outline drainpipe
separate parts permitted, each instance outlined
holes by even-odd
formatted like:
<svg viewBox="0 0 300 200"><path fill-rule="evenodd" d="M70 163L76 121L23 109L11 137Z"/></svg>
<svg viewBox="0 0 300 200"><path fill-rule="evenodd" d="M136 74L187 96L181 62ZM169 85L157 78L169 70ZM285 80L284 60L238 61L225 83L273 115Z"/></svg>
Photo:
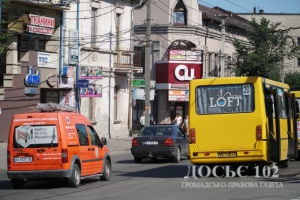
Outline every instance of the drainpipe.
<svg viewBox="0 0 300 200"><path fill-rule="evenodd" d="M108 131L109 139L111 139L111 84L112 68L111 64L112 58L111 59L112 55L112 26L113 12L111 12L111 27L109 35L110 52L109 57L109 85L108 89L109 89L108 93L109 97L108 106ZM111 5L111 10L113 10L112 6L114 5L112 3Z"/></svg>

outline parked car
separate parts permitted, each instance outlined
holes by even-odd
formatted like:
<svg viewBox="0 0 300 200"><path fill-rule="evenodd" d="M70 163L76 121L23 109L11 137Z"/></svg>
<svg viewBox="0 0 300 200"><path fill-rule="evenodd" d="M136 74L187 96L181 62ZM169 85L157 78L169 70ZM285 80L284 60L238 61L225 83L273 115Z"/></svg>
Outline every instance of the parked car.
<svg viewBox="0 0 300 200"><path fill-rule="evenodd" d="M111 174L111 158L109 150L106 146L107 142L105 137L100 138L89 120L84 115L76 113L66 109L62 109L59 105L49 103L49 105L39 105L44 112L35 112L20 114L16 114L13 118L9 134L7 150L7 175L11 182L13 187L20 190L27 181L39 179L49 179L58 178L67 182L70 187L78 187L82 177L92 176L99 176L102 181L109 181Z"/></svg>
<svg viewBox="0 0 300 200"><path fill-rule="evenodd" d="M169 124L163 125L158 124L158 125L145 126L141 133L136 137L132 138L132 143L131 152L134 157L134 161L137 163L141 162L143 158L150 158L154 160L160 157L163 158L172 158L176 163L180 162L181 156L189 157L188 146L188 138L186 134L183 129L178 126Z"/></svg>

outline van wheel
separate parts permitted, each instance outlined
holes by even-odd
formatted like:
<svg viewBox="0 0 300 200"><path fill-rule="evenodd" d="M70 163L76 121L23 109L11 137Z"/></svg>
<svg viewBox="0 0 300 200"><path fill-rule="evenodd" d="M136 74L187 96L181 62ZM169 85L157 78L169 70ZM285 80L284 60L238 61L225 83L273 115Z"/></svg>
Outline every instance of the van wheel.
<svg viewBox="0 0 300 200"><path fill-rule="evenodd" d="M68 185L71 187L77 188L80 184L81 178L81 174L79 166L76 164L75 163L73 168L71 177L68 180Z"/></svg>
<svg viewBox="0 0 300 200"><path fill-rule="evenodd" d="M25 180L23 179L11 179L11 183L14 189L22 189L25 183Z"/></svg>
<svg viewBox="0 0 300 200"><path fill-rule="evenodd" d="M100 176L100 180L105 181L109 181L111 174L111 165L109 161L109 160L106 159L105 165L104 167L103 176Z"/></svg>
<svg viewBox="0 0 300 200"><path fill-rule="evenodd" d="M180 149L181 148L177 147L176 153L173 159L175 161L173 162L179 163L181 159L179 158L181 158L181 154Z"/></svg>

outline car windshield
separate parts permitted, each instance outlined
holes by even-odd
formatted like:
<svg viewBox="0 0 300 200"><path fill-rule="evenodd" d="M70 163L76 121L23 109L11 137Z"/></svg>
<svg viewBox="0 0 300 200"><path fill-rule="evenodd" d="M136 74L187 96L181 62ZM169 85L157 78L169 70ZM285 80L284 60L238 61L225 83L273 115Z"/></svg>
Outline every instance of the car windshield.
<svg viewBox="0 0 300 200"><path fill-rule="evenodd" d="M141 133L140 132L140 136L171 136L172 134L172 128L170 127L145 127Z"/></svg>

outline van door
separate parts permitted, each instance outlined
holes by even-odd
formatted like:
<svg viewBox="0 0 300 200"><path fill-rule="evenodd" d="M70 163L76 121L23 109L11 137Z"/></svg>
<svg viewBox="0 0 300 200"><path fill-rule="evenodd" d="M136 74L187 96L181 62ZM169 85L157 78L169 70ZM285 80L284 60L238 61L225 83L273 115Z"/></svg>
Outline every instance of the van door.
<svg viewBox="0 0 300 200"><path fill-rule="evenodd" d="M91 171L94 175L95 174L102 172L102 168L103 164L104 153L102 150L101 145L102 145L99 137L97 133L92 126L88 125L88 130L91 142Z"/></svg>
<svg viewBox="0 0 300 200"><path fill-rule="evenodd" d="M83 176L86 175L91 174L91 164L92 150L89 142L88 135L86 129L85 124L76 124L76 128L79 140L80 150L80 157L82 165L81 173Z"/></svg>
<svg viewBox="0 0 300 200"><path fill-rule="evenodd" d="M279 122L279 118L276 95L277 97L277 91L274 89L266 89L265 99L266 107L266 111L268 120L268 131L267 129L268 142L267 147L268 147L267 151L268 155L268 160L271 161L276 161L280 160L280 137Z"/></svg>
<svg viewBox="0 0 300 200"><path fill-rule="evenodd" d="M287 116L288 134L288 157L292 159L293 159L297 158L297 154L298 152L297 148L298 142L297 128L297 124L295 99L295 95L293 94L285 94L287 111Z"/></svg>

